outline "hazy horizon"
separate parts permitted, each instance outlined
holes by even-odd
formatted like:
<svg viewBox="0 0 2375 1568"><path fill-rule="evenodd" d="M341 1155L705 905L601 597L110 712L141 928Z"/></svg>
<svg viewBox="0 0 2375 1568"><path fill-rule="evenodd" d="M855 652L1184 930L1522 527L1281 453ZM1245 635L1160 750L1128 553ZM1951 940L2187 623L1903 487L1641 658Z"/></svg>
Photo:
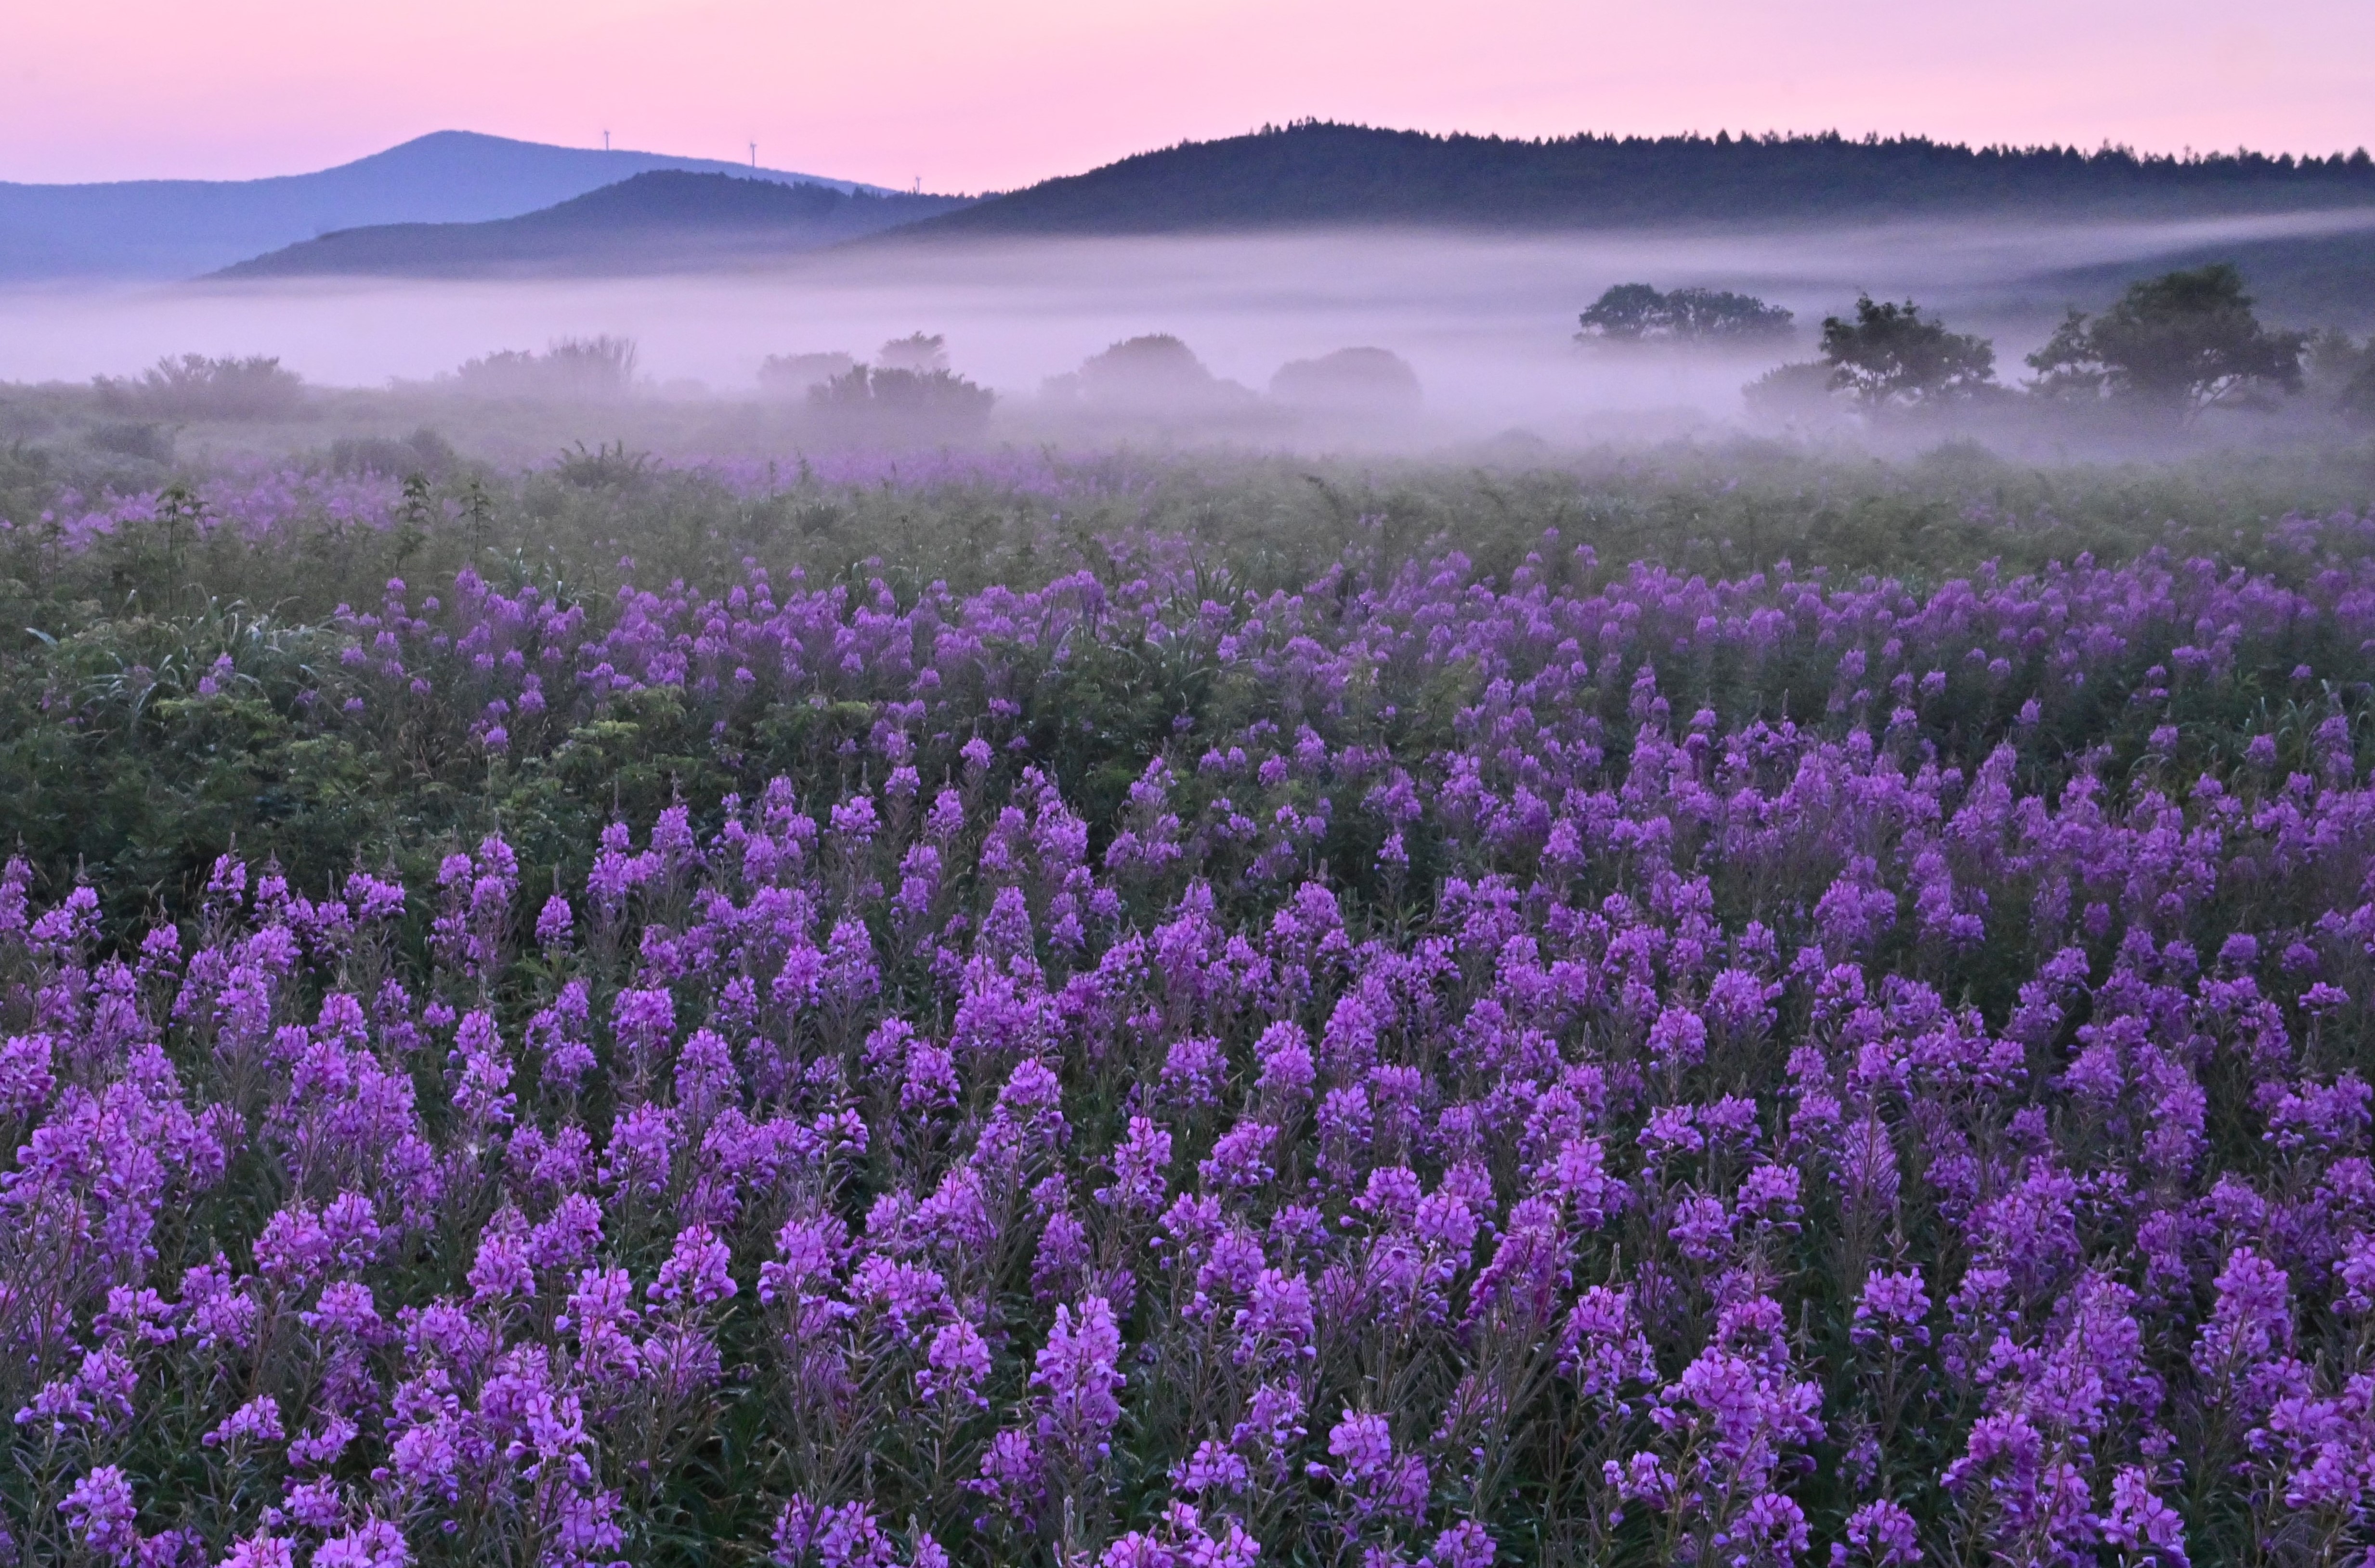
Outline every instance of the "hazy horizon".
<svg viewBox="0 0 2375 1568"><path fill-rule="evenodd" d="M1994 335L2007 380L2067 304L2098 307L2037 280L2060 269L2139 260L2206 243L2375 228L2375 210L2168 222L2013 225L1998 221L1768 230L1728 235L1654 230L1523 237L1375 230L1245 237L1046 241L818 253L767 270L690 276L471 282L350 280L136 287L30 286L0 292L0 382L40 383L137 372L164 354L273 355L319 386L369 387L432 380L474 356L605 333L634 338L648 384L662 395L754 399L759 364L767 355L842 350L864 358L881 341L918 330L945 335L954 369L1000 393L1011 412L1088 357L1128 336L1167 332L1184 339L1216 376L1258 391L1283 362L1354 346L1391 349L1417 371L1434 431L1469 436L1516 424L1548 434L1610 414L1654 412L1722 422L1739 416L1741 385L1765 366L1809 356L1821 316L1848 310L1859 292L1917 300L1957 328ZM1730 354L1584 355L1572 343L1576 313L1612 283L1743 289L1797 312L1794 341Z"/></svg>
<svg viewBox="0 0 2375 1568"><path fill-rule="evenodd" d="M383 12L332 10L280 0L189 8L152 0L98 0L12 17L12 53L0 77L0 179L47 183L135 178L247 178L329 167L444 126L585 147L613 146L742 161L755 140L761 162L904 188L1003 190L1176 142L1306 116L1509 136L1788 130L1907 133L1981 143L2129 144L2152 152L2236 147L2322 155L2367 142L2363 62L2375 55L2375 11L2338 0L2276 0L2240 16L2211 0L2007 1L1982 16L1861 0L1699 0L1654 13L1532 0L1491 0L1455 18L1422 5L1353 6L1347 0L1177 0L1120 11L1071 0L1034 0L990 13L932 0L883 7L787 7L720 0L692 11L657 0L609 0L589 9L532 0L496 9L443 0Z"/></svg>

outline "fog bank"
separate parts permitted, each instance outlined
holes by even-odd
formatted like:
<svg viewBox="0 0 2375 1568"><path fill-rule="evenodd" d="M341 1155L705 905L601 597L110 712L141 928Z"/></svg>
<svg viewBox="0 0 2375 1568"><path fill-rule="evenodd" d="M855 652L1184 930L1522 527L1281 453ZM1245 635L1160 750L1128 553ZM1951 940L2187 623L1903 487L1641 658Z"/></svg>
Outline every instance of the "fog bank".
<svg viewBox="0 0 2375 1568"><path fill-rule="evenodd" d="M278 284L21 289L0 293L0 382L74 381L136 371L166 353L274 354L315 384L366 387L432 379L474 356L597 333L633 337L655 396L751 400L766 357L844 349L863 359L881 341L919 330L944 335L953 370L998 391L1009 434L1030 434L1042 387L1121 339L1160 332L1183 338L1215 376L1258 391L1284 363L1357 346L1392 350L1417 372L1431 434L1463 437L1518 426L1553 439L1642 419L1662 428L1738 419L1742 383L1775 362L1809 356L1821 317L1848 309L1858 292L1917 300L1960 329L1994 336L2006 380L2066 306L2107 303L2056 289L2052 275L2229 243L2375 232L2375 213L2323 213L2178 223L2031 227L2005 223L1716 234L1676 232L1504 237L1372 231L1289 237L1047 241L965 249L872 244L737 274L534 282ZM1613 283L1743 289L1796 312L1795 340L1743 354L1590 355L1573 346L1576 312Z"/></svg>

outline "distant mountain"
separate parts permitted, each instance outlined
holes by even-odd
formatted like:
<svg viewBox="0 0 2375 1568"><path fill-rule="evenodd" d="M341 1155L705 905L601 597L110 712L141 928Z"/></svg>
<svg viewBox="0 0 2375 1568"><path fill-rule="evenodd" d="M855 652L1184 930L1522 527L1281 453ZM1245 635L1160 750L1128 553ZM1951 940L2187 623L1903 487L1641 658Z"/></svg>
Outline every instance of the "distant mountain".
<svg viewBox="0 0 2375 1568"><path fill-rule="evenodd" d="M880 190L846 181L710 159L549 146L458 131L443 130L344 165L311 173L238 182L153 181L46 185L0 183L0 281L87 277L169 278L191 277L332 230L379 224L476 222L522 215L651 171L727 173L778 183L822 186L844 192Z"/></svg>
<svg viewBox="0 0 2375 1568"><path fill-rule="evenodd" d="M2132 217L2375 206L2375 164L2364 150L2326 159L2240 154L2189 159L2143 157L2114 149L1976 147L1910 138L1851 140L1836 135L1784 137L1578 137L1531 141L1306 123L1225 139L1185 144L1012 192L899 232L897 242L1039 235L1136 234L1384 224L1515 230L1920 218L2015 213Z"/></svg>
<svg viewBox="0 0 2375 1568"><path fill-rule="evenodd" d="M817 183L783 183L727 174L654 171L524 216L482 222L378 225L335 231L220 269L213 277L241 279L335 275L430 277L587 275L688 271L742 264L809 250L951 211L967 204L963 198L842 189Z"/></svg>

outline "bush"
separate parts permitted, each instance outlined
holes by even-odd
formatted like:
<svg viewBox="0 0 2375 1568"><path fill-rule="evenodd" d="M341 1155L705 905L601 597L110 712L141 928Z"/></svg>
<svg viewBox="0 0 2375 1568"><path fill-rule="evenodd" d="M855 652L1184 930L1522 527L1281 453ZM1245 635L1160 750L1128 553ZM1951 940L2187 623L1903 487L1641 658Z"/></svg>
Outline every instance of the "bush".
<svg viewBox="0 0 2375 1568"><path fill-rule="evenodd" d="M1869 295L1859 298L1853 321L1829 316L1823 323L1821 345L1834 387L1848 392L1869 410L1925 406L1967 397L1993 383L1993 345L1978 336L1950 332L1934 318L1924 316L1914 302L1876 302Z"/></svg>
<svg viewBox="0 0 2375 1568"><path fill-rule="evenodd" d="M1801 426L1824 422L1838 416L1839 401L1833 366L1822 361L1801 361L1777 366L1743 388L1743 400L1751 415L1764 422L1787 426Z"/></svg>
<svg viewBox="0 0 2375 1568"><path fill-rule="evenodd" d="M977 433L986 425L996 400L994 393L948 370L877 369L860 365L809 389L809 408L829 432L842 439L901 443L953 440Z"/></svg>
<svg viewBox="0 0 2375 1568"><path fill-rule="evenodd" d="M56 485L55 464L46 450L21 441L0 444L0 521L14 525L31 525L50 505Z"/></svg>
<svg viewBox="0 0 2375 1568"><path fill-rule="evenodd" d="M172 430L158 423L136 421L99 425L90 430L85 437L89 445L100 451L162 466L172 463L176 441Z"/></svg>
<svg viewBox="0 0 2375 1568"><path fill-rule="evenodd" d="M1352 414L1405 414L1415 411L1423 402L1422 387L1412 368L1398 355L1383 348L1353 347L1315 359L1289 361L1271 377L1270 395L1283 403L1316 411Z"/></svg>
<svg viewBox="0 0 2375 1568"><path fill-rule="evenodd" d="M553 342L543 354L509 349L467 360L450 378L461 391L486 397L574 402L620 400L633 392L639 352L634 340L604 335L589 338L564 338Z"/></svg>
<svg viewBox="0 0 2375 1568"><path fill-rule="evenodd" d="M874 362L880 368L928 375L950 369L944 336L917 331L905 337L886 341L878 350Z"/></svg>
<svg viewBox="0 0 2375 1568"><path fill-rule="evenodd" d="M331 472L343 475L376 474L397 478L417 475L440 481L459 469L461 459L448 440L432 428L422 427L406 438L347 437L333 442L325 463Z"/></svg>
<svg viewBox="0 0 2375 1568"><path fill-rule="evenodd" d="M195 354L165 358L137 379L95 378L99 407L105 412L145 419L171 419L234 421L285 419L298 412L303 402L302 378L282 367L278 357L211 358Z"/></svg>
<svg viewBox="0 0 2375 1568"><path fill-rule="evenodd" d="M756 377L763 393L774 397L805 399L811 390L846 373L857 364L854 357L846 352L828 351L768 356L762 363Z"/></svg>
<svg viewBox="0 0 2375 1568"><path fill-rule="evenodd" d="M2111 398L2189 419L2215 405L2246 401L2272 393L2299 392L2303 384L2302 358L2307 334L2269 329L2258 322L2239 273L2231 265L2216 264L2136 282L2111 309L2092 319L2074 309L2043 348L2026 359L2038 374L2033 387L2043 395Z"/></svg>
<svg viewBox="0 0 2375 1568"><path fill-rule="evenodd" d="M1140 419L1192 418L1244 407L1254 400L1251 392L1236 383L1215 377L1188 344L1172 334L1148 334L1117 342L1085 360L1075 372L1050 381L1045 394L1054 403L1075 402L1090 410Z"/></svg>
<svg viewBox="0 0 2375 1568"><path fill-rule="evenodd" d="M613 443L600 443L589 450L582 441L560 454L551 471L561 483L581 489L620 489L639 484L656 470L649 452L630 452L623 439Z"/></svg>
<svg viewBox="0 0 2375 1568"><path fill-rule="evenodd" d="M1644 283L1613 286L1578 317L1583 330L1575 335L1578 343L1761 343L1790 336L1794 313L1746 294L1691 287L1663 293Z"/></svg>

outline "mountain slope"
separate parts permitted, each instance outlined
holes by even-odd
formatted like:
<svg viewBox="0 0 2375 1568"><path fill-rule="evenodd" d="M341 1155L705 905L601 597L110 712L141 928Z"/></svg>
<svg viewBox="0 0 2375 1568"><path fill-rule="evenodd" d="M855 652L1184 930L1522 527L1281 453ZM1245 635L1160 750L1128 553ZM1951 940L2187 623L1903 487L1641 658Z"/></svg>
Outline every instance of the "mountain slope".
<svg viewBox="0 0 2375 1568"><path fill-rule="evenodd" d="M2038 304L2099 309L2116 298L2129 284L2178 268L2226 262L2239 268L2263 316L2279 324L2300 327L2336 325L2361 332L2375 327L2375 228L2343 231L2184 244L2126 261L2058 269L2024 279L2004 291Z"/></svg>
<svg viewBox="0 0 2375 1568"><path fill-rule="evenodd" d="M527 215L484 222L370 226L337 231L234 265L211 276L227 279L327 276L433 277L538 276L674 272L756 261L825 245L963 206L963 198L838 189L817 183L785 184L745 177L664 171L648 172Z"/></svg>
<svg viewBox="0 0 2375 1568"><path fill-rule="evenodd" d="M352 162L315 172L242 182L146 181L67 185L0 183L0 281L68 277L186 278L329 230L397 222L472 222L515 217L655 170L727 173L842 190L877 189L813 175L642 152L561 147L455 130L425 136Z"/></svg>
<svg viewBox="0 0 2375 1568"><path fill-rule="evenodd" d="M2190 160L2057 148L1972 148L1914 138L1853 141L1839 136L1617 138L1586 136L1535 142L1308 123L1223 140L1188 143L998 196L900 233L900 241L1066 234L1135 234L1388 224L1521 230L1832 218L1892 218L2026 212L2133 216L2375 206L2375 165L2366 154L2299 161L2244 154Z"/></svg>

